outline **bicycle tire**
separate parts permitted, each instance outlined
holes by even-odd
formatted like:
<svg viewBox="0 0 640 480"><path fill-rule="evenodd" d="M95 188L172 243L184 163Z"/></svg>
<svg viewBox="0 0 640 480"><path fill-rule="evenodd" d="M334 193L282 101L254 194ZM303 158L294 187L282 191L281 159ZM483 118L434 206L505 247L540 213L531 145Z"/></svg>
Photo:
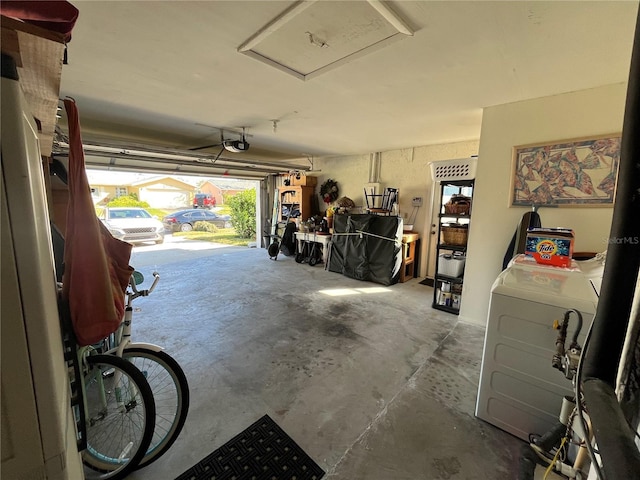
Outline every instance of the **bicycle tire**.
<svg viewBox="0 0 640 480"><path fill-rule="evenodd" d="M171 447L179 435L185 423L189 407L189 389L186 377L182 369L176 360L165 352L151 350L144 347L125 347L123 354L123 358L131 363L144 374L153 392L156 408L156 419L153 439L146 453L140 462L138 468L145 467L159 458Z"/></svg>
<svg viewBox="0 0 640 480"><path fill-rule="evenodd" d="M155 404L152 390L142 373L129 362L111 355L94 355L86 358L88 369L84 374L83 380L87 405L87 421L86 428L87 448L82 452L85 480L117 480L125 477L137 468L145 454L152 439L155 425ZM120 372L118 385L115 385L116 371ZM101 397L104 393L106 405L102 405ZM98 374L102 380L103 388L98 383Z"/></svg>

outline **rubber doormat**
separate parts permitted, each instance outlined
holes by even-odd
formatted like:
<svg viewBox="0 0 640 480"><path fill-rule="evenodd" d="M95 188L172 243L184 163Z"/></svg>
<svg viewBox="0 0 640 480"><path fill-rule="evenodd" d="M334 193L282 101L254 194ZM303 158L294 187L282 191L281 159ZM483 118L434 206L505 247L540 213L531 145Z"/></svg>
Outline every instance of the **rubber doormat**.
<svg viewBox="0 0 640 480"><path fill-rule="evenodd" d="M195 465L176 478L177 480L320 480L325 473L269 416L265 415L249 427Z"/></svg>

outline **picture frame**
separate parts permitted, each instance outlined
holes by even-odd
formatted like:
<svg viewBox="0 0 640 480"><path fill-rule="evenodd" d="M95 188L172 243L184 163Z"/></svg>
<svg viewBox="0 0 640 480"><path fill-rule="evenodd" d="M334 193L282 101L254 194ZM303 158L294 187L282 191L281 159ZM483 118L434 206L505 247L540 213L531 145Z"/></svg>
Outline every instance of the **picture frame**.
<svg viewBox="0 0 640 480"><path fill-rule="evenodd" d="M550 207L612 206L615 196L620 155L621 133L517 146L513 147L510 198L509 206Z"/></svg>

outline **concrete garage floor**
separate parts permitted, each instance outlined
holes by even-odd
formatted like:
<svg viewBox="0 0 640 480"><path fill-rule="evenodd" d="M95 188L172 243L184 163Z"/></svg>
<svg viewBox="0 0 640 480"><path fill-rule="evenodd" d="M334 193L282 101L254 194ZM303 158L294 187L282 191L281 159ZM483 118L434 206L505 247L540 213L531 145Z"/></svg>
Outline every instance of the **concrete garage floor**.
<svg viewBox="0 0 640 480"><path fill-rule="evenodd" d="M134 340L160 344L182 364L190 384L191 406L184 430L172 448L158 461L128 477L134 480L173 479L267 413L328 473L324 478L345 480L368 479L516 479L521 441L473 416L485 329L459 322L456 316L430 309L432 290L414 280L389 287L355 280L324 270L322 265L311 267L280 255L276 262L269 259L265 249L225 248L199 252L196 258L184 260L167 244L160 261L141 250L133 255L131 263L149 278L155 266L162 276L156 292L133 305L143 309L134 314Z"/></svg>

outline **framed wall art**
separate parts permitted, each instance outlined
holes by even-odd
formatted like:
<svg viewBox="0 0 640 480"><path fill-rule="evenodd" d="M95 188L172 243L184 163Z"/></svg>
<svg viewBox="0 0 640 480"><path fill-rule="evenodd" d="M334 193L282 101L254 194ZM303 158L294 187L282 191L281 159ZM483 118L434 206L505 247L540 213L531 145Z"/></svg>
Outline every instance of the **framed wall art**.
<svg viewBox="0 0 640 480"><path fill-rule="evenodd" d="M510 206L558 207L565 206L611 206L614 200L620 154L621 134L612 134L603 136L543 143L530 145L516 146L513 150L513 166L510 193Z"/></svg>

